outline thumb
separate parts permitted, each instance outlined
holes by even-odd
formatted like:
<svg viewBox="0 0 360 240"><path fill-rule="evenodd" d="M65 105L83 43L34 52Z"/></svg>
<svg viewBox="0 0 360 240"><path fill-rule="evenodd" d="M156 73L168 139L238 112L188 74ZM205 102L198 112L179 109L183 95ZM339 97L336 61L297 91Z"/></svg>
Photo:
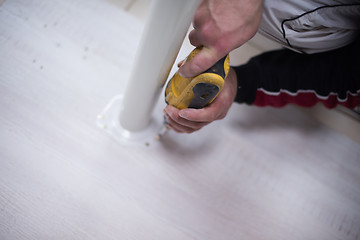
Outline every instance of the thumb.
<svg viewBox="0 0 360 240"><path fill-rule="evenodd" d="M198 75L205 71L214 65L222 56L218 56L218 55L215 50L212 49L207 47L203 47L190 61L187 61L179 68L178 72L182 77L187 78L193 77Z"/></svg>

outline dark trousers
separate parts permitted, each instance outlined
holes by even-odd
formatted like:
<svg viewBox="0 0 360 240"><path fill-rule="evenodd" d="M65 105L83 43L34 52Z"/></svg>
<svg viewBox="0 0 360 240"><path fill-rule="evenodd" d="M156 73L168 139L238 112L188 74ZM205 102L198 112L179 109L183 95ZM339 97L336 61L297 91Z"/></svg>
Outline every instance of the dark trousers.
<svg viewBox="0 0 360 240"><path fill-rule="evenodd" d="M320 102L328 108L336 107L339 104L349 108L353 108L360 105L360 37L355 42L345 47L328 52L313 54L301 54L286 49L268 52L254 57L246 64L234 68L236 72L238 81L238 91L235 101L239 103L247 103L248 105L282 107L290 103L305 107L310 107Z"/></svg>

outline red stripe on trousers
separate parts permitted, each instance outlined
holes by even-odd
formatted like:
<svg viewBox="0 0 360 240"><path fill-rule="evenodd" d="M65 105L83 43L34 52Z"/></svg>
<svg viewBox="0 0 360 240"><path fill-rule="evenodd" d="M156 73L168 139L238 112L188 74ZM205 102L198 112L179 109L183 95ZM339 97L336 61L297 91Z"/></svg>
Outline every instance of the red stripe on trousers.
<svg viewBox="0 0 360 240"><path fill-rule="evenodd" d="M298 105L304 107L311 107L315 105L320 102L327 108L334 108L339 104L344 106L348 108L354 108L360 105L360 96L358 93L356 96L350 95L347 96L347 100L344 102L339 102L336 95L330 95L327 99L323 100L318 98L314 93L309 92L299 93L294 96L288 94L282 91L279 95L273 96L275 95L269 95L262 91L257 90L256 95L255 101L254 101L253 105L258 106L263 106L282 107L290 103Z"/></svg>

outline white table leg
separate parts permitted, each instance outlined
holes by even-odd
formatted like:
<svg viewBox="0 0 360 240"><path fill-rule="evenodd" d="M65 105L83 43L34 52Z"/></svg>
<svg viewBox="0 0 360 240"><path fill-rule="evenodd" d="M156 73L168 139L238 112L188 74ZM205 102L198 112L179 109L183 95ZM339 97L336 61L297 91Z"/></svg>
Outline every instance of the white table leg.
<svg viewBox="0 0 360 240"><path fill-rule="evenodd" d="M151 116L153 110L160 94L162 88L165 83L188 29L200 0L153 0L149 14L135 59L127 86L125 92L122 104L122 109L119 117L120 125L125 129L131 131L140 131L148 126Z"/></svg>

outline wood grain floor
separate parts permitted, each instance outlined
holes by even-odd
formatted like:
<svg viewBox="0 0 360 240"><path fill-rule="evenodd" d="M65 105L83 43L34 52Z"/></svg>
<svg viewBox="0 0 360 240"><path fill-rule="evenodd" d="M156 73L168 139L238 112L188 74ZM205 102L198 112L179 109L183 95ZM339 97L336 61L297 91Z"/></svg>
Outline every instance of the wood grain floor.
<svg viewBox="0 0 360 240"><path fill-rule="evenodd" d="M202 239L327 240L331 239L360 240L360 144L318 122L301 111L290 106L282 109L256 108L243 105L234 105L226 119L218 121L191 135L181 135L169 132L160 143L152 146L128 146L115 141L95 124L96 116L113 96L123 91L142 29L143 23L114 5L111 1L89 0L56 1L34 0L9 0L0 5L0 239L173 239ZM155 114L160 114L163 103L161 98ZM127 1L118 3L125 8Z"/></svg>

